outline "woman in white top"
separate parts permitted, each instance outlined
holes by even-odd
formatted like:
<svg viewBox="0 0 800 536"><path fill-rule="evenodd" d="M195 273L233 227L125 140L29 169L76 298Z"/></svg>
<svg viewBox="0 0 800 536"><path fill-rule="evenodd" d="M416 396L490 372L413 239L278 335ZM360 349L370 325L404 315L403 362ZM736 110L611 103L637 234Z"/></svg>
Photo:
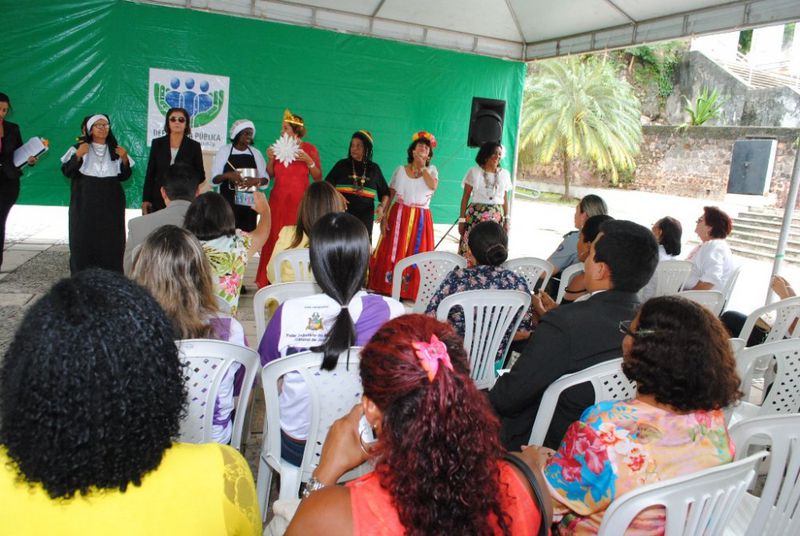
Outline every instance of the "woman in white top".
<svg viewBox="0 0 800 536"><path fill-rule="evenodd" d="M432 251L435 245L433 237L433 222L429 207L431 198L438 186L438 170L430 164L436 144L436 138L429 132L422 131L414 134L407 152L407 164L396 169L390 182L390 207L389 216L381 221L381 236L375 251L370 260L368 288L385 295L391 294L394 265L403 258L422 252ZM419 284L419 272L410 268L404 273L401 288L401 298L415 300Z"/></svg>
<svg viewBox="0 0 800 536"><path fill-rule="evenodd" d="M495 221L503 226L505 231L509 232L508 198L507 194L512 188L510 175L508 171L500 167L500 162L504 154L504 147L499 142L486 142L480 148L475 160L478 165L469 169L462 182L464 191L462 196L458 229L461 239L458 253L463 256L467 253L469 232L473 225L486 221Z"/></svg>
<svg viewBox="0 0 800 536"><path fill-rule="evenodd" d="M701 240L701 244L690 253L687 259L693 262L692 270L684 286L684 290L713 290L724 291L727 282L735 269L731 251L725 239L732 230L732 220L727 214L716 207L704 207L704 214L698 219L695 231Z"/></svg>
<svg viewBox="0 0 800 536"><path fill-rule="evenodd" d="M667 216L657 221L652 227L652 231L659 245L659 262L661 262L675 259L681 253L682 226L677 219ZM655 295L658 285L658 276L656 270L648 284L639 292L640 300L643 303Z"/></svg>

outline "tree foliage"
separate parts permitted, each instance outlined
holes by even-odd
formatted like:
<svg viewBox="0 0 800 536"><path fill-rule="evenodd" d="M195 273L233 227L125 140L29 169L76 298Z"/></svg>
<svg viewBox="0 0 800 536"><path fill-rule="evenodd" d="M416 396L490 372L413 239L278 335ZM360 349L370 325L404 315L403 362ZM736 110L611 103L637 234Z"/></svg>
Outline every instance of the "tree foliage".
<svg viewBox="0 0 800 536"><path fill-rule="evenodd" d="M588 57L583 59L573 58L545 61L540 63L535 73L527 78L521 125L520 145L523 151L531 151L534 162L549 163L557 155L561 158L566 197L569 195L570 166L571 160L592 161L599 171L608 171L614 184L619 180L619 171L633 170L641 141L640 104L628 82L618 78L612 65L600 58Z"/></svg>
<svg viewBox="0 0 800 536"><path fill-rule="evenodd" d="M725 99L720 97L719 92L715 89L709 93L708 87L703 87L701 94L697 98L694 105L684 96L684 101L686 105L684 109L689 115L690 119L688 125L695 126L700 126L709 120L718 118L722 114L722 109ZM688 124L685 124L680 127L685 128Z"/></svg>

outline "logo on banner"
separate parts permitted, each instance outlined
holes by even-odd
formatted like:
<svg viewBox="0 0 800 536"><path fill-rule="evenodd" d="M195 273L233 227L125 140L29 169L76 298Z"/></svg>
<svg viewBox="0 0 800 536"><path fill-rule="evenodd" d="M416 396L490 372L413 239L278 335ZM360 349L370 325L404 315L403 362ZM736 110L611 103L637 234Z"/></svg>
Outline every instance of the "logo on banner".
<svg viewBox="0 0 800 536"><path fill-rule="evenodd" d="M148 121L147 144L151 144L153 138L165 135L163 128L167 112L171 108L180 107L188 111L192 131L190 136L208 150L216 150L226 143L226 136L228 113L229 77L215 75L150 68L149 78Z"/></svg>

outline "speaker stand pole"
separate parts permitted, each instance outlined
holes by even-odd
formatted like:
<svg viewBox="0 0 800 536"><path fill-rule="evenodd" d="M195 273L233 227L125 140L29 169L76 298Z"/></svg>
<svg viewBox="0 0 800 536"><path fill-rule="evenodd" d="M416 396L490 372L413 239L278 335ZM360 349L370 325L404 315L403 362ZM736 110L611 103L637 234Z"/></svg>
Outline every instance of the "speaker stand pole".
<svg viewBox="0 0 800 536"><path fill-rule="evenodd" d="M437 243L434 248L434 250L436 250L444 239L447 237L452 230L459 222L458 220L461 218L457 218L449 228L445 234L443 236Z"/></svg>

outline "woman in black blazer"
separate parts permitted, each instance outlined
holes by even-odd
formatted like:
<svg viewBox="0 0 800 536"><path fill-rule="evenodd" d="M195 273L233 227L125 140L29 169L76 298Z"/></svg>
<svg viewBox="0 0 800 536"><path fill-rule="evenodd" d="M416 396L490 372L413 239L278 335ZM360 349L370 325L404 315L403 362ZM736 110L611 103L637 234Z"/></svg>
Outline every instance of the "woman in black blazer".
<svg viewBox="0 0 800 536"><path fill-rule="evenodd" d="M20 177L23 171L14 165L13 158L15 150L22 146L22 138L18 124L4 120L10 109L10 98L4 93L0 93L0 265L2 267L6 220L12 207L17 201L20 190ZM26 162L30 165L35 165L37 158L31 155Z"/></svg>
<svg viewBox="0 0 800 536"><path fill-rule="evenodd" d="M164 183L164 178L170 166L179 162L187 164L196 172L198 185L205 180L205 175L201 145L187 136L191 133L189 113L183 108L170 108L166 115L166 120L164 129L167 134L163 136L152 140L150 153L143 191L142 212L146 214L165 208L165 204L161 194L161 188Z"/></svg>

